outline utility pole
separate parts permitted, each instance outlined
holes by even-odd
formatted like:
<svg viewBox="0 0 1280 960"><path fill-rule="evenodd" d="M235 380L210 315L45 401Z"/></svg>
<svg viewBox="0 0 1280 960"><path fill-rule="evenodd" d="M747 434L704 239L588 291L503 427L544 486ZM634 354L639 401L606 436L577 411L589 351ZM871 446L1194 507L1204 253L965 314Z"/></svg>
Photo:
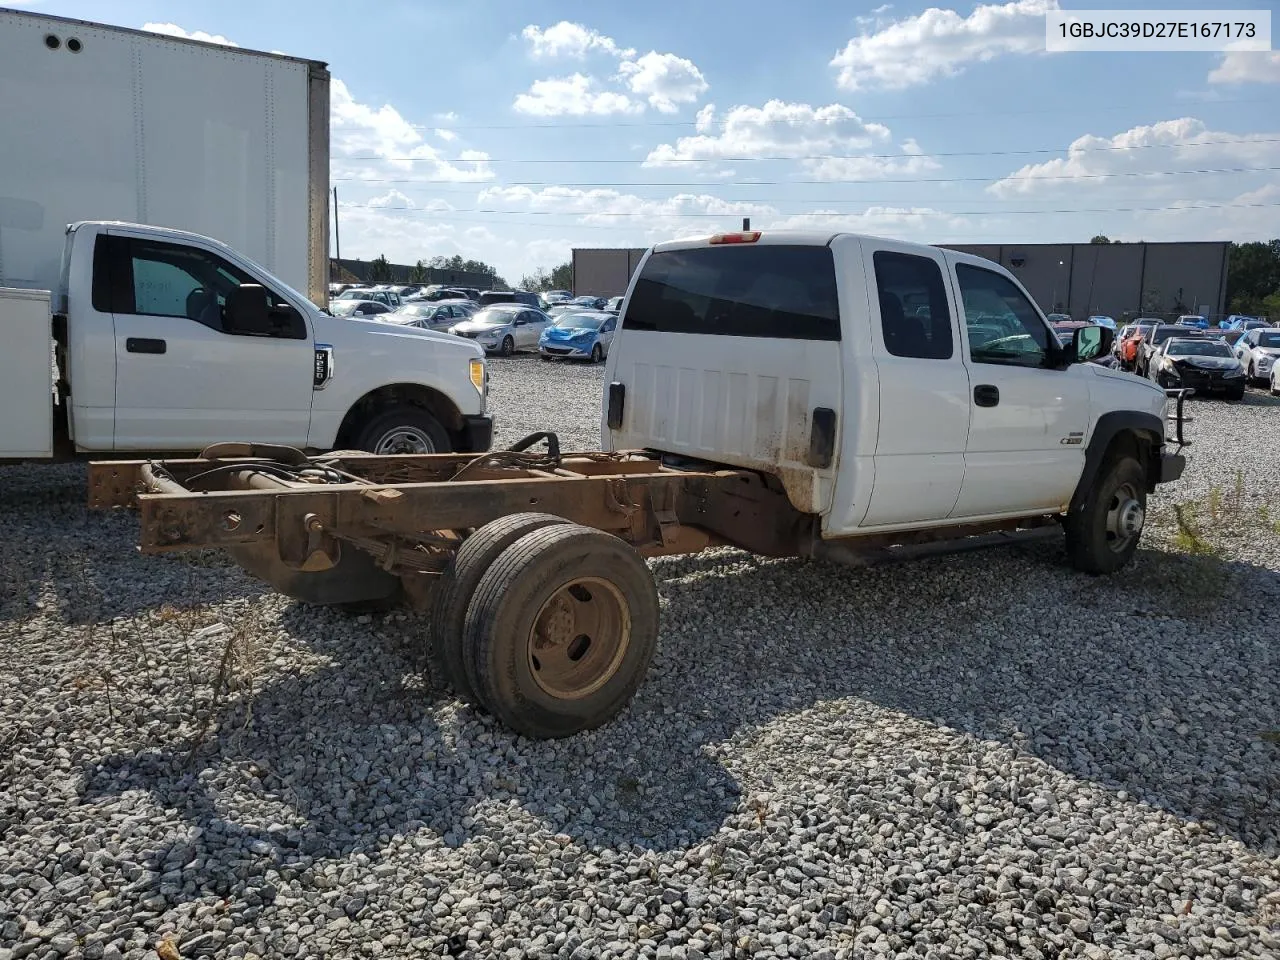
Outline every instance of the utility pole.
<svg viewBox="0 0 1280 960"><path fill-rule="evenodd" d="M332 189L333 194L334 220L335 244L335 260L341 261L340 246L339 220L338 211L338 195L337 188L335 185Z"/></svg>

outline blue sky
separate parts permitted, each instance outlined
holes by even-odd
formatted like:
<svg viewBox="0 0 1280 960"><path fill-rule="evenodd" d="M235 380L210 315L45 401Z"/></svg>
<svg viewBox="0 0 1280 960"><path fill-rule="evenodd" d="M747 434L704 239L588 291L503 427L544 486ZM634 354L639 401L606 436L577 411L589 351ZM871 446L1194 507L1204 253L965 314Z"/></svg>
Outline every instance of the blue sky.
<svg viewBox="0 0 1280 960"><path fill-rule="evenodd" d="M41 0L20 5L41 12L199 36L327 61L334 77L332 174L339 189L343 256L386 256L401 262L457 253L491 262L509 279L566 260L572 246L634 246L741 225L840 228L927 242L1080 241L1100 232L1124 240L1255 239L1280 235L1280 53L1045 53L1044 14L1055 0L945 5L691 0L642 4L479 0L450 3L387 0L364 9L343 0L312 0L308 4L196 0ZM1195 4L1090 1L1074 8L1198 8ZM1241 5L1277 14L1277 2Z"/></svg>

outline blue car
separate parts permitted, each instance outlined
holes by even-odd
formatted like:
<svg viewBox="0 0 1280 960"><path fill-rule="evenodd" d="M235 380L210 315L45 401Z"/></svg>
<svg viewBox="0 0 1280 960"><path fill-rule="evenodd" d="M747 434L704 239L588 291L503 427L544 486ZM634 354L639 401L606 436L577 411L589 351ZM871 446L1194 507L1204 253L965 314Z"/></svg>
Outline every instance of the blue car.
<svg viewBox="0 0 1280 960"><path fill-rule="evenodd" d="M1117 326L1115 319L1105 315L1093 315L1088 318L1088 323L1104 327L1115 331Z"/></svg>
<svg viewBox="0 0 1280 960"><path fill-rule="evenodd" d="M1176 324L1180 326L1191 327L1204 330L1209 328L1209 322L1204 316L1198 315L1182 315L1177 319Z"/></svg>
<svg viewBox="0 0 1280 960"><path fill-rule="evenodd" d="M618 321L617 315L597 310L581 310L562 313L555 318L554 323L544 328L539 341L539 354L544 360L559 359L582 359L597 363L604 359L613 340Z"/></svg>
<svg viewBox="0 0 1280 960"><path fill-rule="evenodd" d="M1271 326L1267 322L1251 316L1239 315L1230 315L1222 322L1221 328L1230 330L1248 330L1258 328L1265 328Z"/></svg>

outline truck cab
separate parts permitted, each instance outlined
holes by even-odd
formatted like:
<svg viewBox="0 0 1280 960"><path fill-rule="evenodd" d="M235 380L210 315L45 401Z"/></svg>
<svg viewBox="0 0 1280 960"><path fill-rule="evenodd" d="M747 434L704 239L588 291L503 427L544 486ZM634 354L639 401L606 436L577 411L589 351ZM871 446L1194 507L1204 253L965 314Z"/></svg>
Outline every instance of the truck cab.
<svg viewBox="0 0 1280 960"><path fill-rule="evenodd" d="M67 227L61 287L53 296L58 399L66 441L74 454L114 451L198 451L218 442L277 444L318 451L347 446L383 454L487 450L491 434L484 353L465 340L417 328L358 322L330 315L265 270L217 240L170 229L115 222L81 222ZM47 423L49 393L37 390L22 398L7 398L5 431L27 415ZM36 363L36 358L9 357L5 364Z"/></svg>
<svg viewBox="0 0 1280 960"><path fill-rule="evenodd" d="M850 234L752 231L660 244L646 252L631 282L606 370L606 396L601 425L604 450L643 448L680 460L756 470L781 484L795 510L820 517L820 537L834 539L1042 516L1069 518L1092 496L1118 459L1128 458L1140 476L1120 484L1123 502L1108 508L1109 543L1135 544L1147 491L1181 472L1181 458L1164 449L1166 392L1141 378L1083 361L1106 353L1113 332L1096 326L1080 330L1065 347L1018 280L997 264L962 252Z"/></svg>

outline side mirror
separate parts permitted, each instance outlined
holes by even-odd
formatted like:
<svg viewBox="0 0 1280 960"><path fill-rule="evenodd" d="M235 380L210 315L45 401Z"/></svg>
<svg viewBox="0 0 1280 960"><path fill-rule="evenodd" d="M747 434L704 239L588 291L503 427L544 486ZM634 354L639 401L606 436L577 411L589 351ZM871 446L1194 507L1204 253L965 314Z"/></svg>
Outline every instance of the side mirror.
<svg viewBox="0 0 1280 960"><path fill-rule="evenodd" d="M1081 327L1074 332L1068 353L1073 362L1084 362L1092 360L1109 352L1114 341L1114 331L1104 327Z"/></svg>
<svg viewBox="0 0 1280 960"><path fill-rule="evenodd" d="M264 336L270 334L269 310L266 290L263 286L255 284L243 284L230 290L227 296L224 311L224 325L227 332L232 334Z"/></svg>

